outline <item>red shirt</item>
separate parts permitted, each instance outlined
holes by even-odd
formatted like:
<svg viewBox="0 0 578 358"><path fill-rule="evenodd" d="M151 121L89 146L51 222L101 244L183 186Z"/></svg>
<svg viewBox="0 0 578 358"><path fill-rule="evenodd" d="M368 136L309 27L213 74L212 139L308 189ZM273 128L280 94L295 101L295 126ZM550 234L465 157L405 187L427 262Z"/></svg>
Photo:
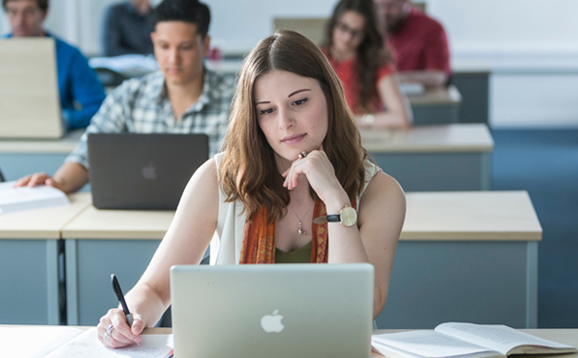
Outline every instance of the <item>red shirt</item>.
<svg viewBox="0 0 578 358"><path fill-rule="evenodd" d="M326 51L323 50L327 57L330 63L343 85L347 102L350 108L355 113L364 113L359 107L360 105L360 84L356 69L356 58L341 62L336 61L328 56ZM383 78L396 72L394 68L391 64L387 64L379 68L375 85ZM372 106L378 111L382 111L384 106L379 95L376 95L372 100Z"/></svg>
<svg viewBox="0 0 578 358"><path fill-rule="evenodd" d="M424 14L416 8L412 8L406 20L402 23L392 32L388 34L389 48L393 49L393 56L399 71L425 70L443 70L447 75L451 75L449 48L447 38L445 31L440 23Z"/></svg>

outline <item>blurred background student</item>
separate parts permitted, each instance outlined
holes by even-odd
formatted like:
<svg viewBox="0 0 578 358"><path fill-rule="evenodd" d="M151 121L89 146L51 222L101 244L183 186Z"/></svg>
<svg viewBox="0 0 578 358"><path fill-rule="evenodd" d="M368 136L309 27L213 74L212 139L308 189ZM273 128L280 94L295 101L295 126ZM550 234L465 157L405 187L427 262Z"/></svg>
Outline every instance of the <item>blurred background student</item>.
<svg viewBox="0 0 578 358"><path fill-rule="evenodd" d="M92 117L98 110L105 97L104 88L98 79L93 69L89 66L88 61L79 50L43 29L43 24L48 14L49 0L2 0L2 4L10 23L11 33L3 37L9 38L28 37L50 37L55 39L57 72L62 119L69 129L87 128Z"/></svg>
<svg viewBox="0 0 578 358"><path fill-rule="evenodd" d="M341 81L344 87L347 101L355 116L357 124L361 127L404 128L410 127L412 122L412 114L407 99L399 90L397 76L390 56L383 47L384 39L378 25L375 8L373 0L342 0L336 6L327 26L323 50Z"/></svg>
<svg viewBox="0 0 578 358"><path fill-rule="evenodd" d="M444 86L448 83L451 74L450 61L450 55L447 36L443 26L438 22L413 6L410 0L373 0L376 4L382 26L388 33L386 48L391 48L401 82L419 83L427 87L439 87Z"/></svg>
<svg viewBox="0 0 578 358"><path fill-rule="evenodd" d="M102 41L104 56L108 57L129 54L139 54L146 55L153 54L153 44L150 35L153 31L152 12L152 8L149 0L126 0L121 3L115 4L110 6L106 13L104 23Z"/></svg>

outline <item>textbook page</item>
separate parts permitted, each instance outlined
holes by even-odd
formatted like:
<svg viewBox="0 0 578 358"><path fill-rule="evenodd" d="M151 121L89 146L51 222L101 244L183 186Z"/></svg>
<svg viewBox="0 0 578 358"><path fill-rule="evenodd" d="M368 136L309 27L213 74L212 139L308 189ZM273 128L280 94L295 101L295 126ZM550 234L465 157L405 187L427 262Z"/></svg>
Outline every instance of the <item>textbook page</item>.
<svg viewBox="0 0 578 358"><path fill-rule="evenodd" d="M485 325L469 323L452 322L448 322L438 325L435 329L435 331L456 337L462 340L490 348L505 355L512 354L533 354L576 352L576 348L571 346L539 338L504 325Z"/></svg>
<svg viewBox="0 0 578 358"><path fill-rule="evenodd" d="M37 209L55 206L66 205L70 203L66 195L61 191L55 188L45 185L34 187L22 187L14 188L15 181L0 183L0 214L24 210Z"/></svg>
<svg viewBox="0 0 578 358"><path fill-rule="evenodd" d="M172 335L164 334L159 335L155 334L150 334L141 335L142 340L139 345L135 344L125 348L113 349L104 347L97 337L97 329L93 327L45 357L48 358L65 358L78 357L89 358L93 357L104 358L118 358L122 357L141 358L165 358L172 349Z"/></svg>
<svg viewBox="0 0 578 358"><path fill-rule="evenodd" d="M420 330L378 335L372 336L371 343L375 348L383 354L388 356L405 357L427 357L431 358L452 357L503 357L500 354L487 348L467 342L433 331Z"/></svg>
<svg viewBox="0 0 578 358"><path fill-rule="evenodd" d="M3 357L16 357L39 358L44 357L55 349L83 333L81 329L63 326L47 326L43 327L27 326L0 326L0 352Z"/></svg>

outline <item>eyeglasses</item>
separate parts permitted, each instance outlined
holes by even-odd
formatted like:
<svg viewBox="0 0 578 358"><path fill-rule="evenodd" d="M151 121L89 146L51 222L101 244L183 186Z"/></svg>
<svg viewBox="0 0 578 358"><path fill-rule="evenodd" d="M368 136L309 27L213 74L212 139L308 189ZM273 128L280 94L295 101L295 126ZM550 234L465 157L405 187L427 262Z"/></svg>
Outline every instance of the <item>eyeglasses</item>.
<svg viewBox="0 0 578 358"><path fill-rule="evenodd" d="M6 11L8 17L11 18L16 18L20 13L22 14L24 18L31 18L35 16L39 13L40 10L35 8L27 8L21 11L16 10L14 9L8 8Z"/></svg>
<svg viewBox="0 0 578 358"><path fill-rule="evenodd" d="M347 25L343 23L338 21L336 24L336 28L340 31L346 33L348 33L354 38L362 39L365 34L364 30L353 29L351 28Z"/></svg>

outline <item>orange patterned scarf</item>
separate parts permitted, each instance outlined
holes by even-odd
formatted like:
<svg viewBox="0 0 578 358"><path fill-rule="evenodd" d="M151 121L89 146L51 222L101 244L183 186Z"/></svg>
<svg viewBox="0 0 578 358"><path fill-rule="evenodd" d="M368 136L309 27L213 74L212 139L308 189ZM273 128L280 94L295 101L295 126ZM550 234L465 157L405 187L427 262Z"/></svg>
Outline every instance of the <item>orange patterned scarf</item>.
<svg viewBox="0 0 578 358"><path fill-rule="evenodd" d="M275 238L276 222L268 223L267 217L268 211L263 205L250 218L245 224L243 241L241 251L240 264L270 264L275 263ZM311 263L327 263L328 257L328 239L327 222L320 224L312 224L312 240ZM313 217L326 216L326 206L322 201L318 200L314 204Z"/></svg>

